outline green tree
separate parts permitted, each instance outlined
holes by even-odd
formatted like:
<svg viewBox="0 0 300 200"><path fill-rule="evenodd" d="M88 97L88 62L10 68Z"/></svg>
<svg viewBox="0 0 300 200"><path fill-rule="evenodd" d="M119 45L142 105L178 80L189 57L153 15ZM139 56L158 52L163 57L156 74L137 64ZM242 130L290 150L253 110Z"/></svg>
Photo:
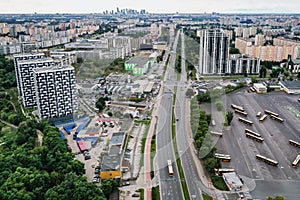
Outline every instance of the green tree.
<svg viewBox="0 0 300 200"><path fill-rule="evenodd" d="M226 115L227 123L229 126L230 126L233 119L233 112L229 111L229 113L228 111Z"/></svg>
<svg viewBox="0 0 300 200"><path fill-rule="evenodd" d="M259 71L259 77L261 78L265 78L267 73L267 70L265 66L264 67L263 65Z"/></svg>
<svg viewBox="0 0 300 200"><path fill-rule="evenodd" d="M284 200L284 197L282 196L277 196L273 199L276 200Z"/></svg>
<svg viewBox="0 0 300 200"><path fill-rule="evenodd" d="M216 106L218 111L222 111L224 107L223 102L221 100L217 100L215 103Z"/></svg>
<svg viewBox="0 0 300 200"><path fill-rule="evenodd" d="M205 161L205 167L208 172L213 173L215 168L220 168L220 163L218 159L216 158L207 158Z"/></svg>
<svg viewBox="0 0 300 200"><path fill-rule="evenodd" d="M239 54L240 53L239 49L232 47L230 47L229 53L232 54Z"/></svg>

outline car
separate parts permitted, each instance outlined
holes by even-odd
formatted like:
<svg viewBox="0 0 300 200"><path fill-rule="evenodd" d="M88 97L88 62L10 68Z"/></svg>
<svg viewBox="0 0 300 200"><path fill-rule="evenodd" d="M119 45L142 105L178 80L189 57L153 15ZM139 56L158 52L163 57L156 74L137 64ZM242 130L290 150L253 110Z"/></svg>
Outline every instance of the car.
<svg viewBox="0 0 300 200"><path fill-rule="evenodd" d="M131 184L129 183L131 182L127 181L123 183L123 186L127 186Z"/></svg>
<svg viewBox="0 0 300 200"><path fill-rule="evenodd" d="M94 172L95 174L99 174L100 172L100 168L98 167L96 167Z"/></svg>
<svg viewBox="0 0 300 200"><path fill-rule="evenodd" d="M132 197L139 197L141 195L134 193L136 194L132 194Z"/></svg>
<svg viewBox="0 0 300 200"><path fill-rule="evenodd" d="M96 176L94 177L92 182L95 183L100 183L100 177L98 176Z"/></svg>
<svg viewBox="0 0 300 200"><path fill-rule="evenodd" d="M88 154L89 155L85 155L84 158L86 160L92 159L90 158L92 157Z"/></svg>

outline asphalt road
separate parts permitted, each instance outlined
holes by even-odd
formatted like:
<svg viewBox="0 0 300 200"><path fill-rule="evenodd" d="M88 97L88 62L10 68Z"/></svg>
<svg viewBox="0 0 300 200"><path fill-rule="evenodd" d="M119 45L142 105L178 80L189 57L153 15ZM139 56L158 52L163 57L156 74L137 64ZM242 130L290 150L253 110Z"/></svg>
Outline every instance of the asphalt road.
<svg viewBox="0 0 300 200"><path fill-rule="evenodd" d="M178 120L176 123L176 138L178 149L180 155L181 161L185 176L185 178L188 188L191 199L202 199L202 193L200 185L202 185L191 153L191 148L193 144L192 142L193 140L187 134L187 130L186 123L190 123L186 121L186 99L185 95L187 84L185 65L185 54L184 35L185 34L181 33L181 56L182 60L181 67L182 65L181 79L178 85L176 96L175 115Z"/></svg>
<svg viewBox="0 0 300 200"><path fill-rule="evenodd" d="M156 138L157 144L157 151L156 164L155 168L159 170L160 191L162 199L166 199L183 200L183 195L175 158L172 140L172 130L171 132L172 118L173 95L174 89L174 81L176 77L174 75L175 54L171 54L169 67L167 69L166 78L165 76L166 81L163 89L165 91L161 98L161 103L159 106L158 113L157 134ZM167 166L167 160L171 160L173 164L174 175L173 177L169 177ZM174 42L173 50L175 51L177 46L178 40L178 35L177 35Z"/></svg>

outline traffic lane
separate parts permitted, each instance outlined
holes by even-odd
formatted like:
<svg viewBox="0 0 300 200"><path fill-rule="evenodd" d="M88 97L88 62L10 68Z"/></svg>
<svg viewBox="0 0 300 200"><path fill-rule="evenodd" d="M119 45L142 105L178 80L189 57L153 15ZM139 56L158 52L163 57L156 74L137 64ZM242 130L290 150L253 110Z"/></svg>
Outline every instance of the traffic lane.
<svg viewBox="0 0 300 200"><path fill-rule="evenodd" d="M181 199L182 196L181 193L177 194L181 190L180 186L181 186L179 181L176 182L172 181L165 181L169 179L170 179L167 168L167 160L169 159L173 161L176 159L174 159L171 132L171 120L169 116L168 118L166 114L161 116L165 116L165 118L159 117L158 128L161 128L157 135L158 140L157 141L157 152L158 156L157 158L159 170L161 188L162 194L166 199L170 198L175 199ZM162 104L161 104L164 108L165 109L165 113L167 114L172 112L172 105L163 98L162 100ZM178 181L178 173L175 167L174 170L174 177L171 178L175 180L177 179ZM158 111L162 112L163 108ZM172 196L173 194L177 196Z"/></svg>

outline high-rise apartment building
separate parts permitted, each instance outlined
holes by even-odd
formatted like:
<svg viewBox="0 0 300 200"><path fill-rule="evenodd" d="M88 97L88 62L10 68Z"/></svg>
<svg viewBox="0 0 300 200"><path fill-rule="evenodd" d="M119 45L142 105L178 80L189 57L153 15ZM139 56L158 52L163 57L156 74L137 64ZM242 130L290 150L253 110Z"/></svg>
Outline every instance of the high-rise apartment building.
<svg viewBox="0 0 300 200"><path fill-rule="evenodd" d="M22 99L23 105L26 107L36 107L36 100L34 88L33 71L34 70L32 69L52 66L56 63L52 60L54 59L47 58L44 58L40 59L24 60L20 60L17 62L17 66L14 67L18 70L19 78L18 76L19 82L18 87L20 92L19 95Z"/></svg>
<svg viewBox="0 0 300 200"><path fill-rule="evenodd" d="M199 64L198 73L201 75L217 75L224 74L228 72L228 68L229 46L230 42L229 40L229 36L219 29L205 29L207 30L203 30L199 31L200 43L200 49Z"/></svg>
<svg viewBox="0 0 300 200"><path fill-rule="evenodd" d="M21 96L20 76L20 74L18 66L18 61L25 60L40 59L45 57L45 54L43 53L36 53L34 54L18 54L14 55L14 63L16 75L16 78L18 87L18 91Z"/></svg>
<svg viewBox="0 0 300 200"><path fill-rule="evenodd" d="M34 82L39 119L47 118L48 119L57 118L72 117L74 113L76 113L78 109L77 98L77 94L75 86L76 83L75 72L74 68L70 66L53 66L55 67L37 68L33 69Z"/></svg>

